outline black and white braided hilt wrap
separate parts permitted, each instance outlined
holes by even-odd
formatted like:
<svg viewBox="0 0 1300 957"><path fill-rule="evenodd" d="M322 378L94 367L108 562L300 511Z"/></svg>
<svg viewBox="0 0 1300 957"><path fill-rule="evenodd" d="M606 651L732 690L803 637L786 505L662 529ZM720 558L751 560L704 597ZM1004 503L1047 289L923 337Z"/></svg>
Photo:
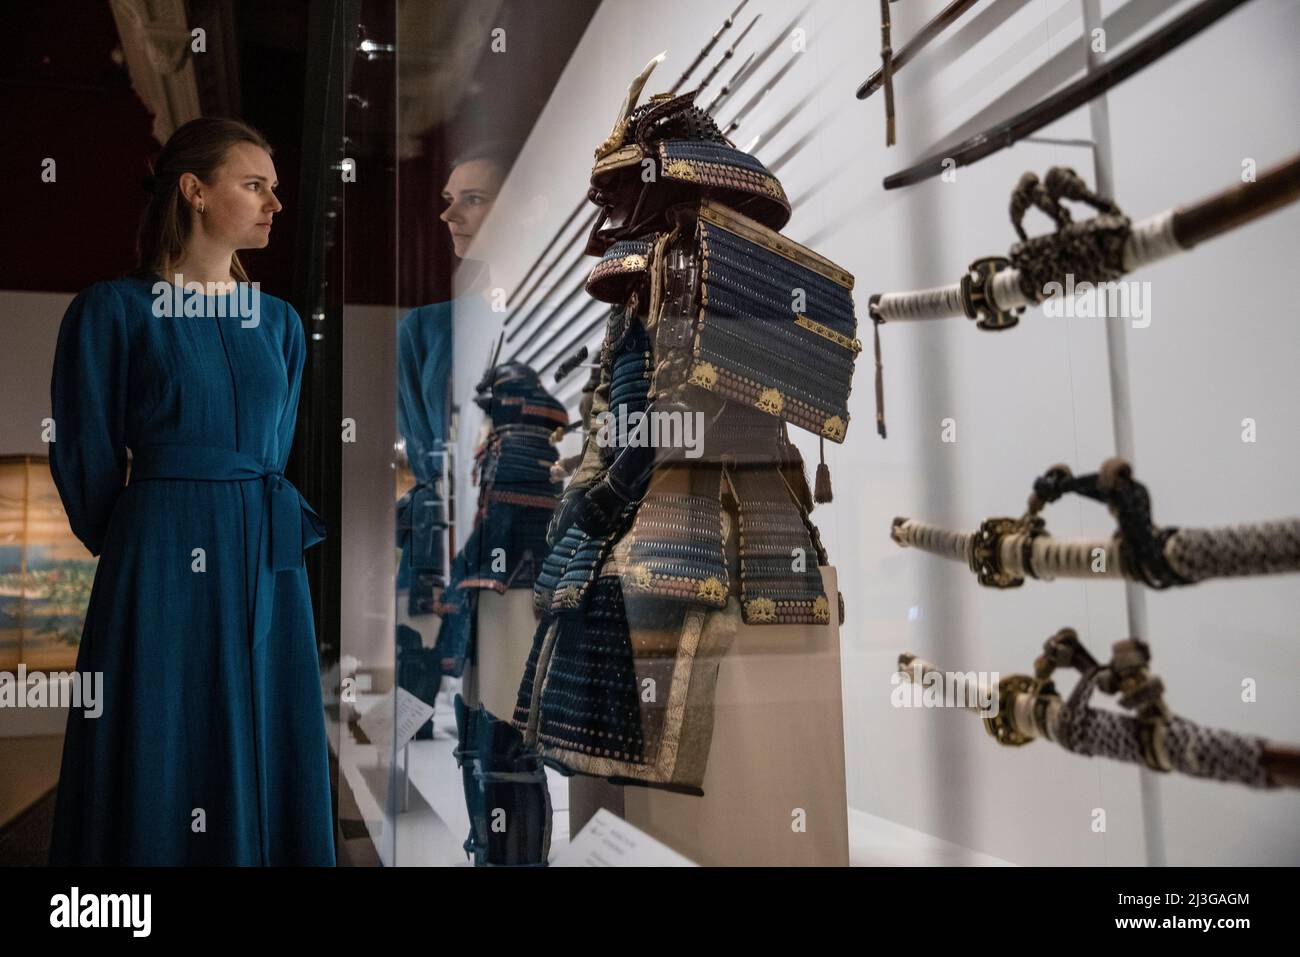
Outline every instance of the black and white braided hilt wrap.
<svg viewBox="0 0 1300 957"><path fill-rule="evenodd" d="M973 533L954 532L910 518L895 518L890 535L899 546L916 548L969 564L983 586L1000 588L1019 587L1029 577L1045 580L1057 578L1128 578L1158 589L1195 583L1205 579L1283 573L1300 571L1300 518L1206 529L1158 527L1152 522L1150 498L1144 486L1133 478L1130 465L1117 458L1104 463L1099 472L1075 477L1066 466L1055 466L1036 480L1026 513L1018 518L989 518ZM1040 511L1070 491L1105 503L1119 522L1117 534L1108 540L1061 540L1050 536Z"/></svg>
<svg viewBox="0 0 1300 957"><path fill-rule="evenodd" d="M1124 249L1131 232L1131 222L1112 201L1103 199L1088 189L1081 177L1068 167L1052 167L1041 182L1033 172L1024 173L1013 193L1010 208L1012 223L1021 241L1009 249L1009 266L1019 271L1018 282L1021 291L1030 303L1038 304L1047 296L1046 287L1051 283L1064 284L1067 277L1073 277L1075 283L1113 281L1124 274ZM1055 233L1029 238L1022 225L1023 216L1030 206L1040 209L1057 225ZM1069 211L1062 203L1063 198L1084 203L1099 211L1097 216L1075 224Z"/></svg>
<svg viewBox="0 0 1300 957"><path fill-rule="evenodd" d="M1080 678L1065 704L1051 710L1054 719L1046 725L1047 736L1074 753L1142 764L1155 771L1179 773L1262 788L1278 786L1270 777L1264 759L1263 739L1200 726L1171 714L1165 702L1163 683L1149 671L1150 649L1141 639L1131 638L1114 643L1111 662L1101 667L1080 646L1066 665L1080 671ZM1130 715L1090 707L1090 699L1096 690L1118 696L1118 702ZM1055 644L1079 644L1072 630L1065 629L1046 642L1044 658L1052 658ZM1050 674L1050 667L1037 669L1040 675Z"/></svg>
<svg viewBox="0 0 1300 957"><path fill-rule="evenodd" d="M1149 672L1149 648L1137 638L1114 643L1112 660L1102 667L1082 645L1073 629L1063 629L1047 641L1035 667L1035 675L1005 675L998 681L998 712L982 718L987 732L1004 746L1022 746L1043 737L1074 753L1145 765L1153 770L1241 784L1255 788L1296 786L1291 775L1270 773L1269 748L1278 749L1260 738L1201 726L1170 713L1163 699L1163 683ZM932 665L905 653L899 657L899 671L918 683L932 674L946 681L946 676ZM1051 679L1056 668L1076 669L1081 676L1065 701ZM1118 702L1129 714L1089 706L1095 691L1118 695Z"/></svg>

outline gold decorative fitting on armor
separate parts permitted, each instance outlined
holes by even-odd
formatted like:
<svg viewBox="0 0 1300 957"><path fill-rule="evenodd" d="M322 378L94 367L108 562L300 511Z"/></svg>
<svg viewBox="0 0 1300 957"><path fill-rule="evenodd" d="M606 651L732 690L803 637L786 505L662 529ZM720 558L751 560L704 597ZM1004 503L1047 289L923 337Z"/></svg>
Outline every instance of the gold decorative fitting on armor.
<svg viewBox="0 0 1300 957"><path fill-rule="evenodd" d="M638 565L633 567L632 572L632 581L635 587L642 589L648 589L652 583L652 574L649 568L644 565Z"/></svg>
<svg viewBox="0 0 1300 957"><path fill-rule="evenodd" d="M640 148L635 144L625 144L617 147L597 160L592 169L592 178L602 176L623 168L636 165L642 160L643 154Z"/></svg>
<svg viewBox="0 0 1300 957"><path fill-rule="evenodd" d="M816 598L813 604L813 615L816 621L821 622L829 622L829 605L828 600L824 595Z"/></svg>
<svg viewBox="0 0 1300 957"><path fill-rule="evenodd" d="M636 254L629 254L621 259L621 265L624 269L631 270L644 270L647 264L647 260L644 255Z"/></svg>
<svg viewBox="0 0 1300 957"><path fill-rule="evenodd" d="M773 600L766 598L757 598L746 602L745 609L749 620L755 622L769 622L776 620L776 606Z"/></svg>
<svg viewBox="0 0 1300 957"><path fill-rule="evenodd" d="M616 123L607 139L598 146L595 151L595 159L600 160L614 152L624 145L628 128L628 119L622 118Z"/></svg>
<svg viewBox="0 0 1300 957"><path fill-rule="evenodd" d="M785 400L781 392L775 388L769 388L762 391L755 403L756 408L773 415L779 415L784 408Z"/></svg>
<svg viewBox="0 0 1300 957"><path fill-rule="evenodd" d="M795 324L812 332L844 348L852 351L855 355L861 351L862 347L860 340L848 337L802 314L796 314Z"/></svg>
<svg viewBox="0 0 1300 957"><path fill-rule="evenodd" d="M842 441L846 433L846 425L842 418L838 416L831 416L824 421L821 431L822 435L835 441Z"/></svg>
<svg viewBox="0 0 1300 957"><path fill-rule="evenodd" d="M667 164L664 168L664 174L673 178L685 180L694 182L698 179L695 167L689 161L677 159Z"/></svg>
<svg viewBox="0 0 1300 957"><path fill-rule="evenodd" d="M724 601L726 597L726 588L718 578L712 576L699 582L697 588L697 599L713 602Z"/></svg>
<svg viewBox="0 0 1300 957"><path fill-rule="evenodd" d="M688 379L689 383L710 390L715 388L718 376L716 368L711 363L701 362L694 366Z"/></svg>

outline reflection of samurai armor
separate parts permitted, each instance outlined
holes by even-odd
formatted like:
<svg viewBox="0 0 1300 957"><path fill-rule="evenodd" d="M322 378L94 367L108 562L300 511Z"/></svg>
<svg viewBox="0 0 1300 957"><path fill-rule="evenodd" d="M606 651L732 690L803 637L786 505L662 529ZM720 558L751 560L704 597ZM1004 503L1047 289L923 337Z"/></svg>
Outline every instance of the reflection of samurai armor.
<svg viewBox="0 0 1300 957"><path fill-rule="evenodd" d="M438 647L441 658L455 661L448 673L459 676L472 652L472 633L478 592L487 588L502 594L511 588L532 588L539 564L547 551L546 528L559 491L550 474L559 455L550 438L554 430L568 422L566 409L543 388L535 371L525 365L513 361L492 368L479 386L476 402L487 414L492 428L476 453L475 472L481 490L472 533L453 561L450 581L444 593Z"/></svg>
<svg viewBox="0 0 1300 957"><path fill-rule="evenodd" d="M423 647L420 633L409 626L399 624L396 629L396 652L397 684L431 707L435 704L442 680L442 669L435 649ZM414 736L418 740L433 739L433 721L431 717L423 723Z"/></svg>
<svg viewBox="0 0 1300 957"><path fill-rule="evenodd" d="M567 771L700 794L712 732L713 694L720 660L739 624L825 624L832 619L818 566L827 560L808 513L813 506L799 453L786 437L786 421L839 443L848 425L847 402L857 343L850 274L776 232L791 214L784 190L759 161L732 146L689 94L635 107L642 74L610 138L598 149L590 196L603 209L587 251L602 257L588 280L588 293L611 304L581 465L560 500L534 596L543 615L521 686L514 720L547 761Z"/></svg>

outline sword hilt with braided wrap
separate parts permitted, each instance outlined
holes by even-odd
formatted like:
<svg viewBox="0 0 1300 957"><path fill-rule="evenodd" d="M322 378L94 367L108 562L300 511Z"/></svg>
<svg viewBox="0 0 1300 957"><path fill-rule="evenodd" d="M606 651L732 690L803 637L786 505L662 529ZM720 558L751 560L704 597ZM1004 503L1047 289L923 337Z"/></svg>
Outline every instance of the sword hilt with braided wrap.
<svg viewBox="0 0 1300 957"><path fill-rule="evenodd" d="M1064 628L1047 640L1032 676L1017 674L1003 676L998 683L998 713L983 719L987 732L1004 746L1022 746L1043 737L1074 753L1141 764L1158 771L1244 784L1256 788L1300 787L1300 748L1233 732L1203 727L1172 714L1164 703L1162 682L1149 672L1150 649L1137 638L1114 643L1111 661L1103 666L1084 648L1073 629ZM916 656L904 653L898 658L898 670L915 682L946 675ZM1081 677L1065 701L1051 679L1060 667L1078 671ZM1094 708L1088 704L1095 690L1118 695L1118 703L1132 714Z"/></svg>
<svg viewBox="0 0 1300 957"><path fill-rule="evenodd" d="M1300 572L1300 518L1206 529L1158 527L1152 522L1150 496L1124 460L1110 459L1095 473L1075 477L1065 465L1055 466L1035 481L1026 512L1018 518L1004 517L986 519L975 533L955 532L909 518L894 518L890 537L902 547L913 547L948 558L967 562L982 585L1004 589L1021 586L1026 578L1128 578L1158 589L1191 584L1210 578ZM1044 507L1070 491L1105 503L1120 525L1110 540L1061 540L1050 536L1041 513Z"/></svg>

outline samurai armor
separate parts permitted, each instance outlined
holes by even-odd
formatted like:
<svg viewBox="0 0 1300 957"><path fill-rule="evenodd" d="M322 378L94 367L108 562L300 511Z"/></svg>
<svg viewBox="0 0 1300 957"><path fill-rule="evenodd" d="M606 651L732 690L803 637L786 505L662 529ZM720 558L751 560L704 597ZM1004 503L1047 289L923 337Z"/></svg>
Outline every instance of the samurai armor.
<svg viewBox="0 0 1300 957"><path fill-rule="evenodd" d="M406 625L398 625L396 631L397 659L397 684L430 706L434 705L442 679L442 671L435 649L423 647L420 633ZM433 722L431 717L415 734L416 740L424 740L433 738Z"/></svg>
<svg viewBox="0 0 1300 957"><path fill-rule="evenodd" d="M558 490L550 472L559 455L550 437L557 426L567 424L568 417L562 405L543 388L535 370L513 361L491 368L480 385L476 402L487 413L491 427L476 455L476 474L481 490L472 533L453 561L450 580L438 610L443 614L436 647L449 675L460 676L467 661L472 660L478 592L489 589L503 595L509 588L530 588L548 548L546 533Z"/></svg>
<svg viewBox="0 0 1300 957"><path fill-rule="evenodd" d="M552 519L533 597L541 615L518 694L513 723L548 764L564 772L700 795L712 737L714 693L721 663L740 625L830 622L819 566L828 559L808 515L814 505L799 454L786 435L787 422L840 442L846 436L849 388L858 347L849 273L777 232L791 213L782 186L757 159L735 148L689 96L658 96L639 108L632 94L609 139L597 151L590 196L603 208L586 248L601 257L588 279L588 293L611 304L580 461ZM658 177L640 179L644 160L654 160Z"/></svg>
<svg viewBox="0 0 1300 957"><path fill-rule="evenodd" d="M815 253L717 204L705 203L698 211L697 241L702 252L703 273L690 382L773 415L838 443L844 440L848 424L848 402L855 359L861 347L856 334L851 275Z"/></svg>
<svg viewBox="0 0 1300 957"><path fill-rule="evenodd" d="M618 576L602 576L594 584L581 615L557 616L539 627L540 640L522 686L518 712L532 715L525 741L534 741L544 758L564 772L601 776L620 784L648 785L700 796L713 727L713 697L720 662L729 647L739 619L733 596L729 613L712 613L680 602L625 596ZM544 675L544 687L534 683L537 674Z"/></svg>
<svg viewBox="0 0 1300 957"><path fill-rule="evenodd" d="M507 722L498 719L480 705L471 710L459 694L454 700L458 739L455 756L461 771L470 822L470 833L463 846L476 866L546 866L549 853L551 822L551 807L544 765L536 752L524 745L521 734Z"/></svg>
<svg viewBox="0 0 1300 957"><path fill-rule="evenodd" d="M398 588L409 588L409 614L431 614L437 608L436 591L447 584L447 573L444 543L449 525L446 513L446 505L437 476L414 485L397 503L397 547L401 549Z"/></svg>

